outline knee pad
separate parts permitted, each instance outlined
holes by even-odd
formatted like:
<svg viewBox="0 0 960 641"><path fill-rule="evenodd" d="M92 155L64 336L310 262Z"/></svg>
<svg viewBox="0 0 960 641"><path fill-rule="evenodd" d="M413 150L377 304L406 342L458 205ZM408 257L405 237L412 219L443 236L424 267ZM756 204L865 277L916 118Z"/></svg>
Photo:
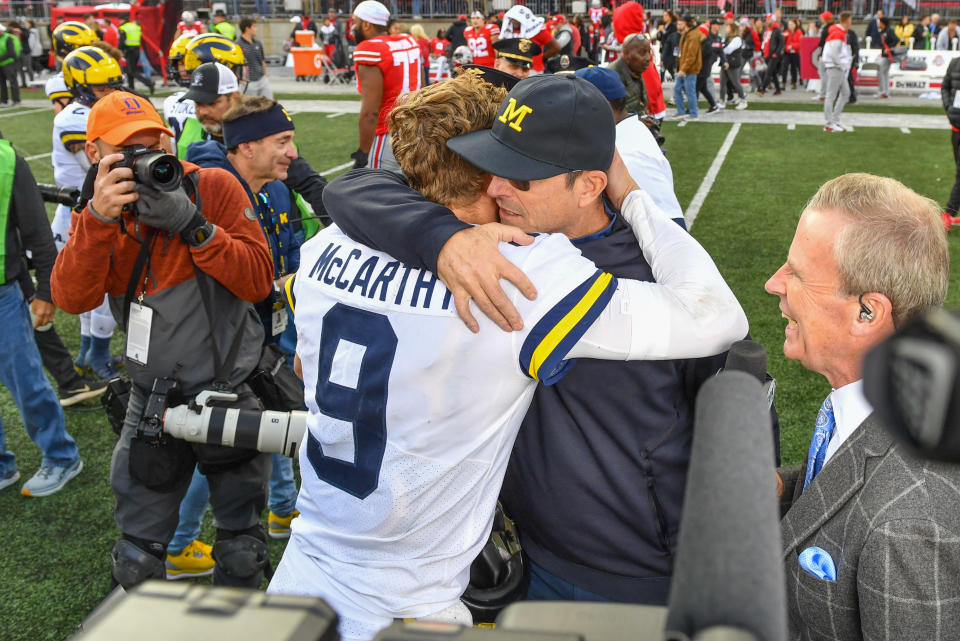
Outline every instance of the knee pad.
<svg viewBox="0 0 960 641"><path fill-rule="evenodd" d="M258 588L262 577L262 572L268 561L269 555L266 543L252 536L245 534L240 534L232 538L216 541L213 550L213 557L216 562L213 579L214 585L219 585L237 587Z"/></svg>
<svg viewBox="0 0 960 641"><path fill-rule="evenodd" d="M152 554L142 549L129 540L121 539L115 543L111 552L111 573L115 581L121 585L125 590L129 590L148 579L165 579L165 565L163 561Z"/></svg>

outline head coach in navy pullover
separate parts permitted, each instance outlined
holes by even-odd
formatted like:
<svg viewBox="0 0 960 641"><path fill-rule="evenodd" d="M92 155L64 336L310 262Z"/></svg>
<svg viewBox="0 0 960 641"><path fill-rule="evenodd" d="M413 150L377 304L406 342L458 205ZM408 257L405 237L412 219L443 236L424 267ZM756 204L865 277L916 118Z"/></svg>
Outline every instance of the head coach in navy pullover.
<svg viewBox="0 0 960 641"><path fill-rule="evenodd" d="M604 362L583 359L557 385L539 387L520 431L501 496L518 525L531 564L532 577L528 598L558 600L591 599L657 604L666 604L676 544L692 436L694 399L701 383L723 366L724 353L705 358L672 361ZM455 295L465 292L503 329L518 328L522 322L497 285L499 277L509 278L524 292L530 291L524 276L498 253L495 233L459 222L447 208L429 202L408 186L403 176L377 170L354 170L332 182L323 195L329 212L344 232L409 264L435 271ZM614 275L649 281L655 280L630 228L614 210L606 206L604 218L585 233L569 237L587 258ZM603 138L588 123L569 120L564 136L532 135L524 152L556 164L573 148L608 139L614 145L614 132ZM498 202L504 219L522 218L510 209L525 201L529 180L495 180ZM500 120L509 126L519 113L509 94ZM484 160L461 154L482 168ZM554 173L575 172L576 167L563 167ZM350 203L364 202L362 210Z"/></svg>

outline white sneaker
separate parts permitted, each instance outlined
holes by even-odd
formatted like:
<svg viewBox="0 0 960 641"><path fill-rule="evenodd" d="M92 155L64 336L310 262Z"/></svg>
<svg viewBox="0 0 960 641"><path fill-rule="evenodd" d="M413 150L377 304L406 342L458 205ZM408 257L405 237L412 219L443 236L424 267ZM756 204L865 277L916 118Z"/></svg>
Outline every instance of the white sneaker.
<svg viewBox="0 0 960 641"><path fill-rule="evenodd" d="M748 105L748 103L746 99L738 101L738 102L735 108L737 110L742 110L747 109Z"/></svg>
<svg viewBox="0 0 960 641"><path fill-rule="evenodd" d="M21 490L21 494L25 496L38 497L48 496L60 490L68 481L76 476L83 468L83 463L79 457L70 466L57 466L42 465L35 475L25 483Z"/></svg>
<svg viewBox="0 0 960 641"><path fill-rule="evenodd" d="M17 482L20 478L20 472L16 469L10 469L0 480L0 489L3 489Z"/></svg>
<svg viewBox="0 0 960 641"><path fill-rule="evenodd" d="M676 114L674 115L669 117L668 120L675 121L682 121L688 118L686 114Z"/></svg>
<svg viewBox="0 0 960 641"><path fill-rule="evenodd" d="M818 95L814 95L811 99L813 101L819 101L824 102L825 100L825 98Z"/></svg>
<svg viewBox="0 0 960 641"><path fill-rule="evenodd" d="M833 129L837 131L842 131L840 132L847 131L847 130L843 125L838 122L832 125Z"/></svg>

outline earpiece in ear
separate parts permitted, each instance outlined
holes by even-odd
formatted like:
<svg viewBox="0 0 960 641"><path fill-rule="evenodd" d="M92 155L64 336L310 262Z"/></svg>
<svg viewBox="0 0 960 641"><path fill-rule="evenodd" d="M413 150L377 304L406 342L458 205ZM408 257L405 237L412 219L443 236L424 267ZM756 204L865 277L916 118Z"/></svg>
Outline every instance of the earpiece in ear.
<svg viewBox="0 0 960 641"><path fill-rule="evenodd" d="M860 306L859 318L867 322L871 322L874 317L872 310L864 304L863 299L863 293L858 298Z"/></svg>

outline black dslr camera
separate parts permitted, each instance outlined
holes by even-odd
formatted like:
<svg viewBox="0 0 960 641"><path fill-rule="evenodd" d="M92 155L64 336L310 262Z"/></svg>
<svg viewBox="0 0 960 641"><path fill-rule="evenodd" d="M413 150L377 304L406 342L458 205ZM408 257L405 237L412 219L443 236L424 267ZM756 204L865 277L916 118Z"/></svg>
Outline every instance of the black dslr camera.
<svg viewBox="0 0 960 641"><path fill-rule="evenodd" d="M171 192L180 188L183 177L183 170L180 161L174 156L165 152L151 150L142 145L131 145L123 149L124 159L114 164L111 169L126 167L132 168L134 181L151 187L160 191Z"/></svg>

